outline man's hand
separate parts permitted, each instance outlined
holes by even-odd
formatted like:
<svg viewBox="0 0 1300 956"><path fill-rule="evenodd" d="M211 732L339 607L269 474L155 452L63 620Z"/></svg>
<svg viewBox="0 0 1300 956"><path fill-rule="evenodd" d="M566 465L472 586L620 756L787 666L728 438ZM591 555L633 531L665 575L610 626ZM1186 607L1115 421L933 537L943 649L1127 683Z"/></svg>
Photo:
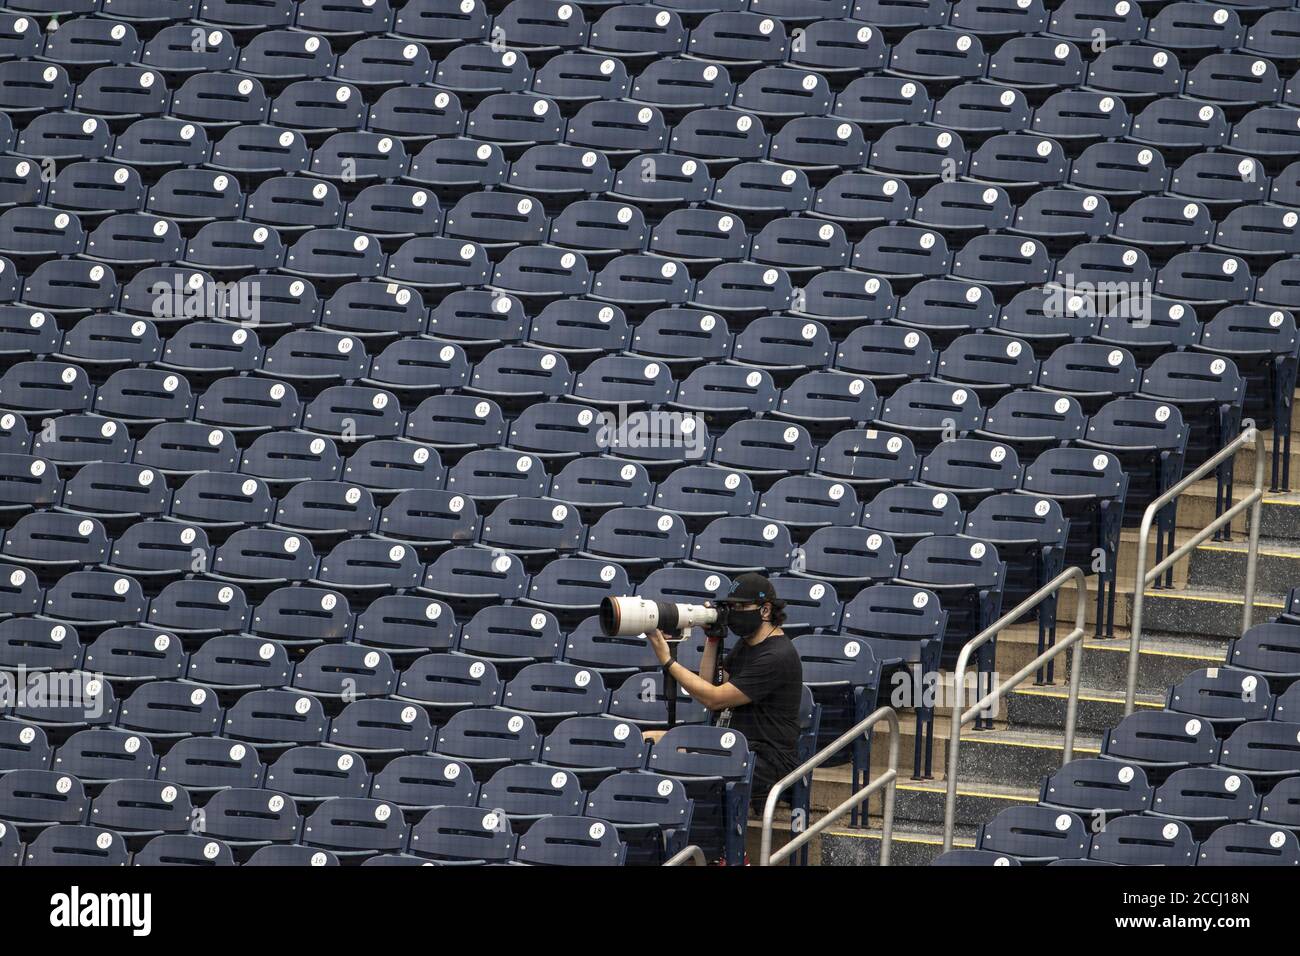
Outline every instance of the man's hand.
<svg viewBox="0 0 1300 956"><path fill-rule="evenodd" d="M646 638L657 658L661 666L666 664L673 658L665 636L660 630L656 629L646 632Z"/></svg>

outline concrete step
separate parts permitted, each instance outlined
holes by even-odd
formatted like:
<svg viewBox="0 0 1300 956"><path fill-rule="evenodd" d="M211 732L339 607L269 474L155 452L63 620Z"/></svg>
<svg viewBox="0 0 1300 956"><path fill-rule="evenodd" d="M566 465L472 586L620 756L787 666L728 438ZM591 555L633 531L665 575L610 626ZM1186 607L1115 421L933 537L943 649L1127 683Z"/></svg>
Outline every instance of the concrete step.
<svg viewBox="0 0 1300 956"><path fill-rule="evenodd" d="M1139 657L1138 692L1142 697L1162 698L1169 685L1178 682L1190 671L1222 662L1227 645L1225 639L1213 636L1183 635L1164 635L1144 629L1143 645ZM1124 693L1127 687L1129 634L1126 628L1118 628L1113 639L1086 639L1084 643L1084 667L1081 686L1104 692ZM1031 663L1038 656L1037 627L1030 625L1016 625L999 635L996 662L998 673L1006 678ZM1057 658L1053 672L1053 684L1064 685L1068 680L1074 651L1067 651ZM1021 685L1026 688L1038 686L1032 676ZM1058 638L1068 632L1058 624Z"/></svg>
<svg viewBox="0 0 1300 956"><path fill-rule="evenodd" d="M1300 494L1266 494L1261 505L1260 533L1262 537L1300 542ZM1296 484L1300 486L1300 473L1296 474Z"/></svg>
<svg viewBox="0 0 1300 956"><path fill-rule="evenodd" d="M1143 632L1161 632L1167 634L1236 637L1240 632L1243 597L1240 588L1235 594L1218 587L1195 588L1188 586L1172 589L1157 588L1153 585L1145 590ZM1115 641L1130 624L1134 578L1130 576L1116 580ZM1252 618L1254 624L1275 617L1283 607L1283 595L1257 591ZM1060 593L1057 616L1059 633L1061 627L1071 628L1074 622L1075 590L1067 586ZM1085 616L1090 635L1095 632L1097 579L1095 575L1086 579L1087 602Z"/></svg>
<svg viewBox="0 0 1300 956"><path fill-rule="evenodd" d="M1049 734L1021 729L995 729L987 731L968 731L963 734L958 763L959 785L1000 784L1028 792L1036 790L1044 776L1052 772L1062 764L1064 753L1062 733ZM1074 757L1095 756L1100 754L1100 739L1095 734L1076 735Z"/></svg>
<svg viewBox="0 0 1300 956"><path fill-rule="evenodd" d="M1036 803L1039 790L1037 783L1030 787L1018 787L989 782L969 784L959 779L956 807L956 819L959 824L978 826L1006 807ZM947 787L943 781L915 781L900 778L896 788L895 819L902 823L916 822L930 824L942 824ZM835 768L815 774L812 805L814 819L848 799L852 792L850 770L846 768ZM869 805L870 816L879 817L883 811L883 795L873 795Z"/></svg>
<svg viewBox="0 0 1300 956"><path fill-rule="evenodd" d="M992 784L1026 792L1036 792L1042 777L1060 765L1063 758L1063 705L1057 726L1014 726L1002 717L995 720L990 730L976 730L969 724L962 729L962 744L959 757L959 778L962 783ZM943 780L947 766L952 709L951 705L935 712L932 769L934 779ZM914 749L917 736L914 711L901 712L898 769L900 782L912 780ZM878 725L872 740L870 762L873 777L888 768L889 732L886 726ZM824 778L832 788L847 784L849 773L846 756L845 763L819 768L814 774L814 791ZM1100 732L1081 727L1076 732L1076 756L1096 755L1100 750ZM839 799L849 796L846 789Z"/></svg>
<svg viewBox="0 0 1300 956"><path fill-rule="evenodd" d="M1158 697L1193 670L1222 664L1227 643L1222 637L1162 634L1144 629L1138 668L1138 692L1144 699ZM1129 633L1122 629L1113 640L1090 640L1085 643L1082 685L1104 692L1116 692L1122 695L1126 691L1129 660ZM1066 661L1067 675L1071 658Z"/></svg>
<svg viewBox="0 0 1300 956"><path fill-rule="evenodd" d="M1240 635L1244 601L1239 591L1235 597L1218 590L1190 589L1166 590L1149 589L1145 592L1143 631L1180 635L1197 634L1205 637L1234 638ZM1283 610L1282 597L1256 594L1251 621L1257 623L1273 618ZM1131 608L1131 595L1120 594L1124 624L1128 625ZM1121 616L1117 611L1117 624Z"/></svg>
<svg viewBox="0 0 1300 956"><path fill-rule="evenodd" d="M1021 687L1006 697L1006 718L1009 725L1017 729L1041 728L1052 729L1063 727L1068 703L1068 689L1064 687ZM1076 734L1083 732L1099 734L1113 727L1123 719L1125 694L1121 692L1081 688L1078 703ZM1135 709L1162 710L1165 698L1163 694L1159 696L1139 695L1135 702Z"/></svg>
<svg viewBox="0 0 1300 956"><path fill-rule="evenodd" d="M1223 542L1205 541L1193 551L1188 562L1187 585L1192 588L1221 591L1240 594L1244 591L1248 556L1248 541L1244 538ZM1300 583L1300 541L1289 541L1270 538L1259 542L1257 561L1256 594L1283 595L1292 587Z"/></svg>
<svg viewBox="0 0 1300 956"><path fill-rule="evenodd" d="M840 866L873 866L878 864L881 841L880 828L830 828L822 833L821 865ZM902 828L894 826L891 843L891 866L928 866L942 853L942 828ZM958 830L954 835L954 848L974 848L977 830Z"/></svg>
<svg viewBox="0 0 1300 956"><path fill-rule="evenodd" d="M1271 481L1274 440L1274 436L1270 431L1262 434L1263 441L1247 445L1238 451L1233 461L1233 471L1235 482L1253 485L1255 475L1256 455L1261 444L1264 457L1264 478L1265 488L1269 487ZM1290 462L1293 487L1300 487L1300 444L1293 440L1290 455Z"/></svg>

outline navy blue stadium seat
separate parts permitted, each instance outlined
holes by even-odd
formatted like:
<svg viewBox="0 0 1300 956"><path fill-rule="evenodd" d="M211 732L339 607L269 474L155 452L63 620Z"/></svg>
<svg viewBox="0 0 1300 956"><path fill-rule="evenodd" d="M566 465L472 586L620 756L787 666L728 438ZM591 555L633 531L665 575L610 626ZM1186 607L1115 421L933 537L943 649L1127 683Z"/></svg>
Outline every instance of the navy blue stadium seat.
<svg viewBox="0 0 1300 956"><path fill-rule="evenodd" d="M458 614L462 611L473 611L498 599L522 597L526 587L527 575L521 561L507 553L494 554L489 548L453 547L440 555L427 569L421 584L421 589L447 602Z"/></svg>
<svg viewBox="0 0 1300 956"><path fill-rule="evenodd" d="M1183 822L1162 820L1156 817L1137 814L1129 814L1109 820L1105 828L1094 834L1088 852L1088 858L1123 865L1154 865L1189 866L1195 863L1197 845L1189 827Z"/></svg>
<svg viewBox="0 0 1300 956"><path fill-rule="evenodd" d="M977 840L977 848L1006 854L1019 859L1024 863L1045 864L1059 859L1083 857L1088 852L1089 832L1082 819L1070 812L1051 808L1031 807L1008 807L981 828Z"/></svg>
<svg viewBox="0 0 1300 956"><path fill-rule="evenodd" d="M1098 820L1103 824L1120 815L1141 813L1151 808L1153 791L1142 768L1099 758L1079 758L1071 761L1044 779L1039 799L1043 806L1069 810L1085 818L1091 828Z"/></svg>
<svg viewBox="0 0 1300 956"><path fill-rule="evenodd" d="M505 863L513 859L518 839L507 816L497 811L465 806L444 805L431 809L410 832L410 849L416 855L445 865Z"/></svg>
<svg viewBox="0 0 1300 956"><path fill-rule="evenodd" d="M1300 866L1300 843L1293 831L1239 823L1235 823L1217 828L1200 846L1197 861L1197 866Z"/></svg>
<svg viewBox="0 0 1300 956"><path fill-rule="evenodd" d="M415 701L434 713L452 713L474 707L488 707L497 705L502 698L503 684L497 674L496 666L492 661L464 655L439 653L435 651L417 658L401 673L396 696L400 699Z"/></svg>
<svg viewBox="0 0 1300 956"><path fill-rule="evenodd" d="M1142 767L1153 784L1158 785L1172 772L1185 767L1209 765L1218 761L1220 754L1220 742L1215 738L1213 726L1209 721L1167 711L1133 713L1102 737L1102 754L1110 759L1129 762Z"/></svg>
<svg viewBox="0 0 1300 956"><path fill-rule="evenodd" d="M122 836L109 830L87 825L54 825L45 829L27 846L24 861L25 866L48 866L65 865L88 866L126 866L130 851Z"/></svg>
<svg viewBox="0 0 1300 956"><path fill-rule="evenodd" d="M486 783L497 771L513 764L537 760L540 753L541 739L531 718L508 710L476 708L460 711L438 729L436 743L432 749L439 754L457 758L470 767L476 780Z"/></svg>
<svg viewBox="0 0 1300 956"><path fill-rule="evenodd" d="M362 644L381 648L399 662L411 657L433 651L447 651L453 646L458 635L458 626L453 614L445 603L415 596L394 594L379 597L357 616L352 637Z"/></svg>
<svg viewBox="0 0 1300 956"><path fill-rule="evenodd" d="M1193 835L1202 841L1223 825L1254 819L1258 811L1258 797L1250 780L1226 770L1206 767L1189 767L1174 772L1155 790L1150 812L1154 815L1182 821L1192 829Z"/></svg>
<svg viewBox="0 0 1300 956"><path fill-rule="evenodd" d="M262 783L265 768L255 747L224 738L197 736L178 740L158 762L158 780L170 781L184 787L192 796L201 798L233 788L256 788Z"/></svg>
<svg viewBox="0 0 1300 956"><path fill-rule="evenodd" d="M753 759L744 736L728 729L704 726L682 725L669 730L652 749L647 765L648 769L680 781L695 802L695 812L691 828L691 840L705 849L706 856L721 856L730 862L741 860L744 824L753 772Z"/></svg>
<svg viewBox="0 0 1300 956"><path fill-rule="evenodd" d="M592 817L553 815L536 820L519 839L516 860L523 864L550 866L622 866L625 860L627 847L619 838L619 832L611 823Z"/></svg>
<svg viewBox="0 0 1300 956"><path fill-rule="evenodd" d="M684 787L672 779L653 774L624 771L607 777L588 793L585 815L611 823L628 849L628 861L655 864L664 862L683 847L689 831L693 810L693 802L687 798Z"/></svg>

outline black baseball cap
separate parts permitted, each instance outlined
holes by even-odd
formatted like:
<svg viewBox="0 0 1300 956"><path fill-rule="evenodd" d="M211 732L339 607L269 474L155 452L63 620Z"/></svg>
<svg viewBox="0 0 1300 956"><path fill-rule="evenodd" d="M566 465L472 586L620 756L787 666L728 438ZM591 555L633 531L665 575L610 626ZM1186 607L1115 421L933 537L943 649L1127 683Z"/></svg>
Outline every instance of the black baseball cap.
<svg viewBox="0 0 1300 956"><path fill-rule="evenodd" d="M779 599L770 580L763 575L753 572L745 572L735 578L727 595L718 601L723 604L760 604L769 602L778 607L784 606L784 602Z"/></svg>

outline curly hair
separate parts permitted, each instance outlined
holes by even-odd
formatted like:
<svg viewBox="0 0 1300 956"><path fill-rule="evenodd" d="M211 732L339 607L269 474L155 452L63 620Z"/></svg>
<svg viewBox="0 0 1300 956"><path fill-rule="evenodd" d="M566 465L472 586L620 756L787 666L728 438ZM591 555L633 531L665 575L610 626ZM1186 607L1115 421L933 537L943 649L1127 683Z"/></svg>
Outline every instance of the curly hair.
<svg viewBox="0 0 1300 956"><path fill-rule="evenodd" d="M784 602L769 602L771 607L770 616L767 621L775 627L781 627L785 622L787 618Z"/></svg>

